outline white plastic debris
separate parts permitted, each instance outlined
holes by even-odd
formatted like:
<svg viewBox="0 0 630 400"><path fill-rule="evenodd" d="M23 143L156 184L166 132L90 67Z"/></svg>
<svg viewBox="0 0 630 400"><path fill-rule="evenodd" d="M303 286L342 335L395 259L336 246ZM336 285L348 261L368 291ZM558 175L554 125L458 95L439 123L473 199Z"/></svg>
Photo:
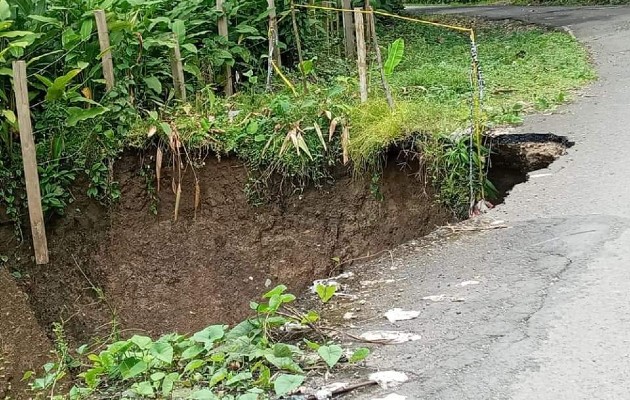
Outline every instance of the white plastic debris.
<svg viewBox="0 0 630 400"><path fill-rule="evenodd" d="M438 295L426 296L422 298L424 300L434 302L450 301L453 302L463 302L466 300L463 298L448 296L441 294L442 295Z"/></svg>
<svg viewBox="0 0 630 400"><path fill-rule="evenodd" d="M479 285L480 283L481 282L474 280L470 280L472 281L465 281L459 284L460 286L464 287L474 285Z"/></svg>
<svg viewBox="0 0 630 400"><path fill-rule="evenodd" d="M335 391L342 389L348 386L348 383L344 382L334 382L323 387L315 393L315 397L319 400L324 400L331 399Z"/></svg>
<svg viewBox="0 0 630 400"><path fill-rule="evenodd" d="M369 379L376 382L380 386L385 389L391 388L401 384L408 381L408 377L405 373L396 371L379 371L369 375Z"/></svg>
<svg viewBox="0 0 630 400"><path fill-rule="evenodd" d="M355 319L358 317L352 312L347 312L343 315L343 319L346 320L350 320Z"/></svg>
<svg viewBox="0 0 630 400"><path fill-rule="evenodd" d="M398 321L415 319L420 315L420 311L406 311L400 308L395 308L386 312L384 315L389 321L389 322L393 323Z"/></svg>
<svg viewBox="0 0 630 400"><path fill-rule="evenodd" d="M395 393L393 393L383 398L376 398L371 400L405 400L408 398L405 396L399 395Z"/></svg>
<svg viewBox="0 0 630 400"><path fill-rule="evenodd" d="M411 333L406 332L390 331L369 331L360 335L361 339L371 342L375 342L385 344L399 344L411 341L416 341L421 339L421 336Z"/></svg>

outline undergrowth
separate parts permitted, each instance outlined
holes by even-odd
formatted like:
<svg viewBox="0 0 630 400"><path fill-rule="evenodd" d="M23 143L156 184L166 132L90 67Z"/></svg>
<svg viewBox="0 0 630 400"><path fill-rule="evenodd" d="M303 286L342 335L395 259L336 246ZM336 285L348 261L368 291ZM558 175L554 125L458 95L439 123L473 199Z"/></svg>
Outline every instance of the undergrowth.
<svg viewBox="0 0 630 400"><path fill-rule="evenodd" d="M316 312L310 311L305 313L292 306L296 296L286 293L286 287L281 285L264 294L262 303L252 302L251 306L256 315L232 327L224 325L213 325L191 335L169 334L155 340L147 336L136 335L126 340L119 340L106 345L92 348L86 345L74 350L69 350L61 325L56 326L56 361L44 365L43 373L27 372L24 379L30 380L32 389L37 398L76 400L90 398L178 398L212 400L264 400L293 393L301 386L308 374L324 373L340 366L359 363L369 355L369 349L359 348L349 351L331 341ZM335 292L322 284L318 289L322 301L328 301Z"/></svg>

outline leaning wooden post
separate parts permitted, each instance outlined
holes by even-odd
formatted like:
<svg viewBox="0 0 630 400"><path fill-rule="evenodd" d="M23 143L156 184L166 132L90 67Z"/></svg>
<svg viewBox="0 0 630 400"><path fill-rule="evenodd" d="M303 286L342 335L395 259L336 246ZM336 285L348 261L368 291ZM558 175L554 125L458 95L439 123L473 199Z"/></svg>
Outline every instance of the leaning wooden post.
<svg viewBox="0 0 630 400"><path fill-rule="evenodd" d="M171 64L173 83L176 97L185 102L187 98L186 93L184 74L180 48L179 43L179 39L177 35L173 33L174 41L174 46L172 50L171 57Z"/></svg>
<svg viewBox="0 0 630 400"><path fill-rule="evenodd" d="M370 0L365 0L364 9L366 11L370 11L370 13L367 13L365 17L365 30L364 28L365 35L365 39L366 43L370 43L371 39L371 28L370 30L371 25L371 21L372 21L374 17L372 12L372 8L370 4Z"/></svg>
<svg viewBox="0 0 630 400"><path fill-rule="evenodd" d="M48 264L49 258L43 213L42 207L35 146L33 137L28 92L26 69L26 65L24 61L13 61L13 67L14 89L18 116L18 120L27 196L29 213L36 264Z"/></svg>
<svg viewBox="0 0 630 400"><path fill-rule="evenodd" d="M344 45L346 57L349 59L354 59L356 52L354 32L354 26L353 19L351 11L343 11L342 18L343 16L344 38ZM345 10L351 10L352 4L352 0L342 0L342 8Z"/></svg>
<svg viewBox="0 0 630 400"><path fill-rule="evenodd" d="M103 76L105 77L107 91L112 90L115 84L114 73L109 36L105 12L102 10L95 10L95 16L97 27L100 48L102 61Z"/></svg>
<svg viewBox="0 0 630 400"><path fill-rule="evenodd" d="M275 4L275 0L267 0L269 12L269 24L273 46L273 58L277 66L280 67L282 66L279 44L279 36L277 26L277 17Z"/></svg>
<svg viewBox="0 0 630 400"><path fill-rule="evenodd" d="M218 34L228 39L228 21L224 11L224 0L216 0L216 9L223 14L218 21ZM224 89L226 96L231 96L234 94L233 89L233 82L232 69L228 64L225 67L226 80L225 84Z"/></svg>
<svg viewBox="0 0 630 400"><path fill-rule="evenodd" d="M300 71L301 71L303 87L305 93L308 93L308 88L306 78L306 74L304 70L304 62L299 31L295 9L294 1L291 0L291 13L293 29L294 37L296 44L298 56L299 66Z"/></svg>
<svg viewBox="0 0 630 400"><path fill-rule="evenodd" d="M385 93L389 107L393 110L394 108L394 103L391 91L385 76L384 68L380 48L378 44L378 40L376 31L375 20L372 7L369 7L370 14L368 14L370 18L370 30L375 50L378 65L380 72L383 89Z"/></svg>
<svg viewBox="0 0 630 400"><path fill-rule="evenodd" d="M359 84L361 103L367 102L368 98L366 51L366 47L364 35L364 28L365 28L362 8L358 7L354 9L356 41L357 45L357 62L359 77Z"/></svg>

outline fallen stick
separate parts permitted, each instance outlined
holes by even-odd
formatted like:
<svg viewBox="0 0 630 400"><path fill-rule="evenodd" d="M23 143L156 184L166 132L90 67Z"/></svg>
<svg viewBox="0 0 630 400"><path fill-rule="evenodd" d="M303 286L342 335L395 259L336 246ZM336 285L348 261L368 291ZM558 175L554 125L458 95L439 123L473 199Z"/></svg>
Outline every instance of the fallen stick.
<svg viewBox="0 0 630 400"><path fill-rule="evenodd" d="M376 385L378 382L371 380L362 382L350 385L334 390L330 392L333 396L344 394L352 391L358 389L369 386ZM306 396L306 400L318 400L318 396L310 394Z"/></svg>

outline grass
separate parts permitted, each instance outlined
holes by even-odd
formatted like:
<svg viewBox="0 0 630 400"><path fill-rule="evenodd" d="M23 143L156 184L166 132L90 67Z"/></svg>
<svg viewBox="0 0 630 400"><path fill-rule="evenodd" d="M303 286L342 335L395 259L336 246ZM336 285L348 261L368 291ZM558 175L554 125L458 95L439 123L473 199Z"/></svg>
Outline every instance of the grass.
<svg viewBox="0 0 630 400"><path fill-rule="evenodd" d="M471 90L470 77L470 43L467 36L442 29L405 22L396 22L382 29L381 44L385 45L400 37L405 40L405 54L402 62L389 80L397 105L396 110L391 114L383 101L375 100L354 109L352 113L353 135L350 152L358 165L365 165L392 142L403 139L413 133L448 134L469 126ZM480 21L458 19L455 23L474 26L477 30L479 55L486 83L484 104L489 126L520 123L527 112L548 110L570 99L574 91L596 78L586 51L575 39L565 33L519 24L492 24ZM376 95L380 97L377 72L372 70L371 81Z"/></svg>

